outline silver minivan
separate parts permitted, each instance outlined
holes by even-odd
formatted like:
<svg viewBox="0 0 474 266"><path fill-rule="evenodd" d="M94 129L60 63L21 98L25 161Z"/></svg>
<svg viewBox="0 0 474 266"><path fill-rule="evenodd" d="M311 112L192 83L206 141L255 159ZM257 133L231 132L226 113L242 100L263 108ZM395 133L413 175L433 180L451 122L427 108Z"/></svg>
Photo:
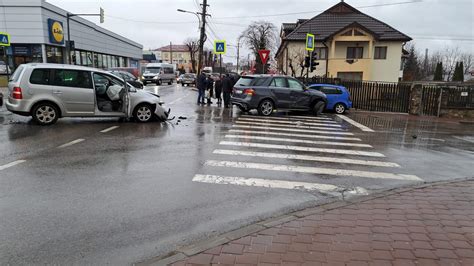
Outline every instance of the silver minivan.
<svg viewBox="0 0 474 266"><path fill-rule="evenodd" d="M18 115L31 116L38 123L42 125L52 125L61 117L120 117L127 118L132 117L139 122L149 122L156 118L162 121L168 119L169 112L164 109L158 95L141 90L137 90L122 79L102 70L80 66L57 64L50 64L30 63L19 66L10 78L8 85L8 93L5 105L8 110Z"/></svg>

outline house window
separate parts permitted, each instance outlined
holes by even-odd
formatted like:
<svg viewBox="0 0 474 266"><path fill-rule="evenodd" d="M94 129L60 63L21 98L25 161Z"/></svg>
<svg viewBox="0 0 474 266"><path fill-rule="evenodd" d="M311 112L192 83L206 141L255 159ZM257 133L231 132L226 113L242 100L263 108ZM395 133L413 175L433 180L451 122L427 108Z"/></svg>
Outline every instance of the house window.
<svg viewBox="0 0 474 266"><path fill-rule="evenodd" d="M315 48L314 52L315 52L317 56L317 60L323 60L327 59L327 48L321 47L317 48Z"/></svg>
<svg viewBox="0 0 474 266"><path fill-rule="evenodd" d="M386 59L387 55L387 47L375 47L375 50L374 59Z"/></svg>
<svg viewBox="0 0 474 266"><path fill-rule="evenodd" d="M347 50L347 54L346 58L349 59L359 59L363 58L363 47L348 47Z"/></svg>

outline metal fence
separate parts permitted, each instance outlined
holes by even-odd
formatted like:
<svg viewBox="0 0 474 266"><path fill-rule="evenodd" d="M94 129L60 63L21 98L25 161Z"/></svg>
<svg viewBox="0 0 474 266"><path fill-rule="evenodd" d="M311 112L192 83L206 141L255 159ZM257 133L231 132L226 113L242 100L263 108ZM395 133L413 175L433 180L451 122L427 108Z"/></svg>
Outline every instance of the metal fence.
<svg viewBox="0 0 474 266"><path fill-rule="evenodd" d="M409 109L409 105L411 84L409 83L372 82L366 81L353 81L337 79L314 77L316 78L304 79L300 79L306 84L328 84L341 85L347 88L351 94L351 98L353 103L353 107L361 110L387 112L395 112L408 113Z"/></svg>
<svg viewBox="0 0 474 266"><path fill-rule="evenodd" d="M450 87L446 88L444 93L446 93L447 101L447 106L445 107L458 108L474 108L474 86L459 86L457 87Z"/></svg>

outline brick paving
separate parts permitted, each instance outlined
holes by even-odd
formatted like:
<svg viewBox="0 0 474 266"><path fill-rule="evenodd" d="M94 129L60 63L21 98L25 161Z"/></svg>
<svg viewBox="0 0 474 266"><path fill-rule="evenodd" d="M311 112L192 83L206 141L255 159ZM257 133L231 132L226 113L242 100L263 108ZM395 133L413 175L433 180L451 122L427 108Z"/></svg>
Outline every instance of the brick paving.
<svg viewBox="0 0 474 266"><path fill-rule="evenodd" d="M474 181L471 180L416 189L338 208L302 218L276 226L211 249L173 264L177 266L190 265L216 265L220 264L235 265L419 265L457 265L474 266Z"/></svg>

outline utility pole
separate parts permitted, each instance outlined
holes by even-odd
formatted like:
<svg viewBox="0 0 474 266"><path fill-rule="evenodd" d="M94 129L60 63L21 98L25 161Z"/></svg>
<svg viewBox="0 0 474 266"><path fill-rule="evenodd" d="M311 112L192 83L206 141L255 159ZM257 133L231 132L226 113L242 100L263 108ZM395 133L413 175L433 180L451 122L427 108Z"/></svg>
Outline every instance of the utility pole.
<svg viewBox="0 0 474 266"><path fill-rule="evenodd" d="M173 53L172 46L172 42L170 42L170 64L173 64Z"/></svg>
<svg viewBox="0 0 474 266"><path fill-rule="evenodd" d="M205 40L205 27L206 23L207 9L208 5L207 4L207 0L203 0L201 18L201 23L202 23L201 27L199 45L199 55L198 74L200 74L202 68L202 64L203 48Z"/></svg>

